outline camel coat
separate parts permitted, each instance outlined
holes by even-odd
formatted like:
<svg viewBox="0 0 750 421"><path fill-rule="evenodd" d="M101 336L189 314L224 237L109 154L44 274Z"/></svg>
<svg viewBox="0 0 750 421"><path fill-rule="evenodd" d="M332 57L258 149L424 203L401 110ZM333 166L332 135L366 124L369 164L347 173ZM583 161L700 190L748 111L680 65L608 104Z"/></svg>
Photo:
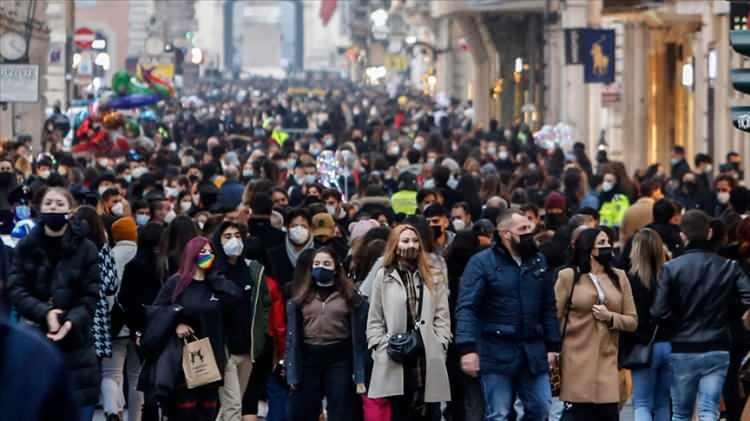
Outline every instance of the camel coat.
<svg viewBox="0 0 750 421"><path fill-rule="evenodd" d="M372 287L366 332L368 344L374 362L368 394L369 398L380 398L404 395L404 375L402 365L391 360L387 354L387 346L390 335L407 332L406 290L397 270L378 269ZM443 282L436 282L432 290L425 288L419 329L424 343L426 367L425 390L425 402L443 402L451 399L446 363L446 352L451 336L447 285Z"/></svg>
<svg viewBox="0 0 750 421"><path fill-rule="evenodd" d="M588 274L581 274L576 285L560 357L562 380L560 398L564 402L583 403L618 403L620 399L618 367L618 353L619 331L634 332L637 326L637 314L630 284L625 272L614 268L619 280L619 290L604 273L598 277L605 294L605 304L614 315L612 329L607 323L596 320L593 315L592 308L597 302L597 290ZM562 329L564 314L574 277L574 269L566 268L559 272L555 287L557 315Z"/></svg>

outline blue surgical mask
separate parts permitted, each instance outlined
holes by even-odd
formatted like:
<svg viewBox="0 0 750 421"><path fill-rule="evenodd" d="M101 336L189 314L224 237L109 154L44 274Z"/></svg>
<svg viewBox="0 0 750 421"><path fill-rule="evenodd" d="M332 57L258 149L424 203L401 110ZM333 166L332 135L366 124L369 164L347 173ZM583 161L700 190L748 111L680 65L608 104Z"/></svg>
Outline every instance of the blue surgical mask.
<svg viewBox="0 0 750 421"><path fill-rule="evenodd" d="M29 206L25 205L19 205L15 207L15 213L16 219L20 221L21 220L29 219L31 216L31 210Z"/></svg>
<svg viewBox="0 0 750 421"><path fill-rule="evenodd" d="M149 223L150 219L150 215L141 214L137 214L136 217L136 224L139 226L143 226Z"/></svg>

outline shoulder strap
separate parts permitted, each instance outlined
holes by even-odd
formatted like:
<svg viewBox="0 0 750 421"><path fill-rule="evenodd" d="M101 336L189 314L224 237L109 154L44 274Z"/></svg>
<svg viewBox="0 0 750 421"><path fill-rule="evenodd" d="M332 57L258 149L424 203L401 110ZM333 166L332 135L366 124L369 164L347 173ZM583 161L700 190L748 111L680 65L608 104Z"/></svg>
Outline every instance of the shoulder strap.
<svg viewBox="0 0 750 421"><path fill-rule="evenodd" d="M564 339L566 334L567 325L572 304L572 300L575 288L578 280L580 276L580 274L577 268L572 268L574 271L573 281L571 287L570 293L567 299L566 304L564 315L563 325L561 333L561 343Z"/></svg>

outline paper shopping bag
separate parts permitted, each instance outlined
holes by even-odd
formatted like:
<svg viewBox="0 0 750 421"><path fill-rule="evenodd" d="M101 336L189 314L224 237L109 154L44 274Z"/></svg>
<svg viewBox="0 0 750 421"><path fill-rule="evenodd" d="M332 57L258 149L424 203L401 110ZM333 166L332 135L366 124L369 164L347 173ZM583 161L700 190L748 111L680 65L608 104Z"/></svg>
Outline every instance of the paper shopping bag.
<svg viewBox="0 0 750 421"><path fill-rule="evenodd" d="M188 389L192 389L219 381L222 379L209 338L197 339L194 335L189 340L185 339L182 362L183 369Z"/></svg>

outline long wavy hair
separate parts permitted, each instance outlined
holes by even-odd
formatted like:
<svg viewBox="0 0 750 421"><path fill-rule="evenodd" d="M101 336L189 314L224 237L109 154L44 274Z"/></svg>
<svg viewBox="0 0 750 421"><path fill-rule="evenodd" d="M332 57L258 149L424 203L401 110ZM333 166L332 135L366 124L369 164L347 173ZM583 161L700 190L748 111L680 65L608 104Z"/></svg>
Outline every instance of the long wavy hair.
<svg viewBox="0 0 750 421"><path fill-rule="evenodd" d="M655 281L666 259L665 247L658 233L650 228L644 228L637 232L633 237L632 249L630 253L631 267L629 273L638 276L645 287L650 289L653 281Z"/></svg>
<svg viewBox="0 0 750 421"><path fill-rule="evenodd" d="M207 244L211 244L209 239L205 237L200 236L194 238L187 243L182 254L178 271L175 276L179 277L172 297L173 304L185 290L193 281L197 268L196 260L202 248Z"/></svg>
<svg viewBox="0 0 750 421"><path fill-rule="evenodd" d="M417 236L420 247L420 252L417 258L417 268L421 278L425 285L432 291L433 285L433 281L428 262L422 238L418 230L414 226L403 224L397 226L392 230L385 248L383 266L386 268L397 268L398 260L397 250L401 234L406 231L411 231Z"/></svg>

